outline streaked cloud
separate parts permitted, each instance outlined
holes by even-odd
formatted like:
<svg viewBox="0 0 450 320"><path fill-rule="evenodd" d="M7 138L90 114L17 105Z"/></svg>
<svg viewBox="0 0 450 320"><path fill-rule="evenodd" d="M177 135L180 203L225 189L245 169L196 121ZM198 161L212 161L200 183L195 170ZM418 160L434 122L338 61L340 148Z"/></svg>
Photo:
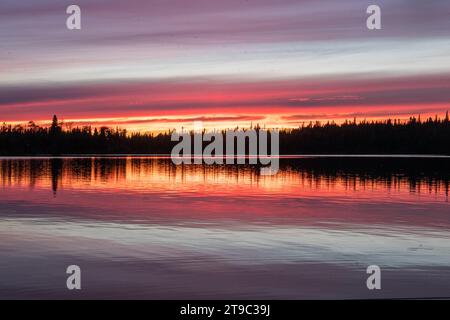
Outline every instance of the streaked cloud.
<svg viewBox="0 0 450 320"><path fill-rule="evenodd" d="M390 110L404 115L415 110L446 112L450 103L450 3L444 0L428 1L377 1L382 8L383 30L372 33L365 28L366 8L371 2L367 0L324 1L302 0L192 0L132 0L125 2L117 0L76 1L82 7L83 27L80 32L72 32L65 29L65 9L69 2L52 0L32 1L3 0L0 7L0 121L44 120L54 113L79 123L85 123L87 118L99 124L104 119L111 119L126 126L139 124L130 120L120 121L116 119L161 119L162 126L170 125L168 118L237 116L230 123L242 121L244 116L263 117L270 124L289 124L286 117L298 115L320 115L328 119L338 115L358 113L369 117ZM140 123L158 125L151 120Z"/></svg>

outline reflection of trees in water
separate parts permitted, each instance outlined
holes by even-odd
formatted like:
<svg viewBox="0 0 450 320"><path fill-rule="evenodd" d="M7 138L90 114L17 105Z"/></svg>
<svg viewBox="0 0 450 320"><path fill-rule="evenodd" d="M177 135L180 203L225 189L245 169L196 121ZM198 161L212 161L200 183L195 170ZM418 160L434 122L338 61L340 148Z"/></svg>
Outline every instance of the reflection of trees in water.
<svg viewBox="0 0 450 320"><path fill-rule="evenodd" d="M389 189L399 189L407 185L411 192L419 192L424 189L428 189L428 192L445 193L448 198L450 179L450 159L440 158L408 158L328 158L288 160L284 162L284 168L289 167L291 170L300 172L305 177L310 176L318 181L327 180L335 180L339 179L349 189L354 189L358 186L362 187L374 185L382 185Z"/></svg>
<svg viewBox="0 0 450 320"><path fill-rule="evenodd" d="M4 186L22 184L27 184L31 189L35 186L37 181L42 178L46 170L45 166L45 162L40 160L36 161L32 161L24 159L17 159L15 160L0 160L0 183Z"/></svg>
<svg viewBox="0 0 450 320"><path fill-rule="evenodd" d="M51 178L52 188L54 195L56 195L58 188L58 186L62 177L63 164L63 160L58 158L56 158L50 160L50 166Z"/></svg>
<svg viewBox="0 0 450 320"><path fill-rule="evenodd" d="M245 178L250 184L257 183L263 179L274 179L287 184L293 181L310 188L321 185L332 186L338 184L348 190L364 189L378 186L382 186L389 190L403 189L407 188L411 192L424 192L440 194L444 194L448 197L450 181L450 159L415 159L411 158L397 159L367 158L282 159L280 165L280 171L276 177L263 177L259 175L259 167L255 166L219 165L210 166L204 165L186 165L176 166L168 159L134 158L54 158L52 159L8 159L0 160L0 181L3 186L20 185L27 185L32 188L41 181L50 182L52 190L56 194L60 186L73 181L111 183L126 181L127 176L147 179L151 180L153 176L163 177L169 183L185 183L188 177L197 177L206 183L220 178L227 183L238 184Z"/></svg>
<svg viewBox="0 0 450 320"><path fill-rule="evenodd" d="M127 162L127 158L96 158L92 161L93 171L93 175L95 179L100 179L100 181L105 182L112 181L110 180L118 181L126 178Z"/></svg>

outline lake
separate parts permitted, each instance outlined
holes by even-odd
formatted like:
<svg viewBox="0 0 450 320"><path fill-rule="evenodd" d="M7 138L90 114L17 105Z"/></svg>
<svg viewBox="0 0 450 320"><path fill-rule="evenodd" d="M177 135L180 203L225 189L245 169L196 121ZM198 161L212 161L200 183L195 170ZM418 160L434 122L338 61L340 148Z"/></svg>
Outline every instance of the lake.
<svg viewBox="0 0 450 320"><path fill-rule="evenodd" d="M282 158L279 173L273 176L261 176L257 166L195 165L174 166L168 158L145 157L0 158L0 298L63 299L91 298L198 299L292 299L417 298L450 297L450 207L449 202L450 158L323 157ZM82 273L82 289L70 291L66 288L66 268L70 265L79 265ZM366 268L374 264L381 268L381 290L368 290Z"/></svg>

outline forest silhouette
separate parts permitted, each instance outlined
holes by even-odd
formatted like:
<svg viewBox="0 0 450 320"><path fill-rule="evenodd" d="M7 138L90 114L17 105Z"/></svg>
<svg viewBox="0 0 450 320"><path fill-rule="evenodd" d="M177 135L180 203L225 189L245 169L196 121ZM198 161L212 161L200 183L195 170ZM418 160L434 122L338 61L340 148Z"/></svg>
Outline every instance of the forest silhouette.
<svg viewBox="0 0 450 320"><path fill-rule="evenodd" d="M408 121L404 121L388 119L381 121L346 121L342 124L313 122L298 127L294 129L280 129L280 154L285 155L318 154L425 154L450 155L450 124L448 111L444 119L436 117L423 120L419 117L410 117ZM50 126L39 126L31 121L25 126L3 124L0 128L0 156L43 155L119 154L170 154L173 147L177 142L171 141L172 131L157 134L136 132L130 133L123 129L118 128L114 129L106 127L95 128L88 126L64 129L55 115ZM260 130L259 125L253 129Z"/></svg>

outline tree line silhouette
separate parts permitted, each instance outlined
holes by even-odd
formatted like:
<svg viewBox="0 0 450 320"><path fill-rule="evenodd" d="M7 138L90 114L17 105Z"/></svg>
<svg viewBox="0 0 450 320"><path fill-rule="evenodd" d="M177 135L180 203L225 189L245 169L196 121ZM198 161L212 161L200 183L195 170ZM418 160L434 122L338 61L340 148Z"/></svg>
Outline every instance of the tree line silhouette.
<svg viewBox="0 0 450 320"><path fill-rule="evenodd" d="M407 121L394 120L390 119L381 121L346 121L342 124L313 122L306 124L294 129L280 129L280 154L433 154L450 155L450 124L448 111L444 119L436 117L424 119L412 117ZM32 120L25 126L19 125L15 126L4 124L0 127L0 155L4 156L17 155L61 155L94 154L170 154L173 147L177 142L171 141L172 131L157 134L149 133L129 133L125 130L118 128L114 129L106 127L94 128L88 126L65 129L54 115L51 126L45 127L36 125ZM255 130L261 130L258 125Z"/></svg>

